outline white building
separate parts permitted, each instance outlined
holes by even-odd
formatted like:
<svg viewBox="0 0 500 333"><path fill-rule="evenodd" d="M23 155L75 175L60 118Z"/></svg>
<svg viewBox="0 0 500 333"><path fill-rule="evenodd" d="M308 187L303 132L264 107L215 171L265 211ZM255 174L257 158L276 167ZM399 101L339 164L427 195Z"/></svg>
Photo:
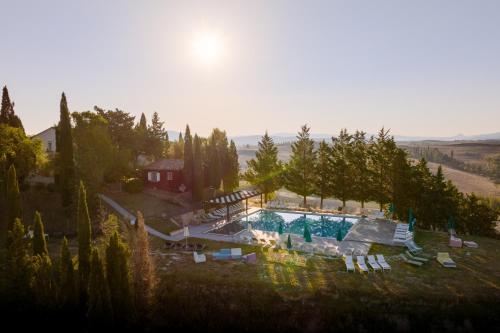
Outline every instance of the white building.
<svg viewBox="0 0 500 333"><path fill-rule="evenodd" d="M55 127L51 127L37 134L32 136L32 138L34 138L38 139L42 142L42 146L44 150L45 151L49 154L55 154L56 150L56 129Z"/></svg>

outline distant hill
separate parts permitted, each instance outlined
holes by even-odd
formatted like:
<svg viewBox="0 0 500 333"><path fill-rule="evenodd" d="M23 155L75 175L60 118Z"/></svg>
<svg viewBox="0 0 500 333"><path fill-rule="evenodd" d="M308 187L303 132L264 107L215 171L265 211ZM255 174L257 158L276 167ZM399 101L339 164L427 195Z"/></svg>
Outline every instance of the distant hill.
<svg viewBox="0 0 500 333"><path fill-rule="evenodd" d="M500 132L487 134L466 136L461 134L449 137L436 137L414 136L410 136L394 135L396 141L401 142L426 141L468 141L491 140L500 140ZM247 145L254 146L260 141L262 135L248 135L244 136L233 136L229 138L234 140L237 146L243 146ZM276 133L270 135L277 144L295 141L296 133ZM315 140L319 141L324 139L328 140L335 135L320 133L312 133L311 137ZM373 134L367 134L368 138Z"/></svg>

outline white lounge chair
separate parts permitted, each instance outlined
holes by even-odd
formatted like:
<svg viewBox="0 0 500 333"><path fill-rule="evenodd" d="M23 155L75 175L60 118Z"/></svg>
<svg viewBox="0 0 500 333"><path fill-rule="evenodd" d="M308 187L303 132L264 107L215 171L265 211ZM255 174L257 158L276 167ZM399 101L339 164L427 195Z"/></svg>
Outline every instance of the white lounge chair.
<svg viewBox="0 0 500 333"><path fill-rule="evenodd" d="M377 259L377 260L379 264L385 272L387 270L391 270L391 266L387 263L383 255L376 255Z"/></svg>
<svg viewBox="0 0 500 333"><path fill-rule="evenodd" d="M378 271L382 270L382 267L378 264L373 255L367 255L368 263L372 268L374 271Z"/></svg>
<svg viewBox="0 0 500 333"><path fill-rule="evenodd" d="M365 260L364 256L357 256L357 262L358 268L359 268L361 272L369 272L369 270L365 262Z"/></svg>
<svg viewBox="0 0 500 333"><path fill-rule="evenodd" d="M343 257L346 265L346 269L348 273L350 271L355 272L355 267L353 261L353 259L351 255L347 255Z"/></svg>
<svg viewBox="0 0 500 333"><path fill-rule="evenodd" d="M206 256L203 254L199 255L196 251L192 253L194 254L193 255L195 263L199 263L206 262Z"/></svg>
<svg viewBox="0 0 500 333"><path fill-rule="evenodd" d="M405 245L411 253L415 254L421 252L423 249L417 245L416 244L413 240L409 240L405 242Z"/></svg>

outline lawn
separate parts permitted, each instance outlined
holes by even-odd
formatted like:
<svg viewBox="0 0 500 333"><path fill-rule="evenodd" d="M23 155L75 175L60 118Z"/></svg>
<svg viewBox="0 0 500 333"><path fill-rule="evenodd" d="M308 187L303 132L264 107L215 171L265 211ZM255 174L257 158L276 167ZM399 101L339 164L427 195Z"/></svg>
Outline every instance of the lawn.
<svg viewBox="0 0 500 333"><path fill-rule="evenodd" d="M211 256L207 254L207 263L194 265L192 254L165 250L162 241L156 238L150 239L160 282L160 295L156 315L162 318L167 315L168 302L175 300L179 305L212 307L223 297L235 309L243 308L255 315L264 308L269 312L291 311L290 321L286 320L274 322L282 328L292 327L293 321L306 316L309 325L332 325L330 311L349 321L355 313L361 313L364 319L369 319L382 329L418 325L415 318L435 316L439 322L444 318L451 322L451 327L460 328L469 325L476 327L496 316L494 310L500 303L500 241L478 237L467 237L480 245L480 249L450 249L447 245L447 234L421 231L416 234L416 242L424 247L426 256L435 256L438 251L448 251L459 267L455 269L447 269L440 266L433 257L425 266L417 268L409 265L396 258L403 248L374 245L370 253L384 254L392 267L392 273L346 273L343 259L297 254L305 259L305 265L274 261L276 251L256 247L194 239L189 241L207 244L206 254L224 247L242 247L244 253L257 252L259 262L255 265L249 265L236 261L213 261ZM196 314L213 323L217 329L216 313L208 319L202 314ZM221 305L219 312L229 311ZM470 318L470 322L464 323L463 318ZM288 255L287 251L280 250L283 254Z"/></svg>

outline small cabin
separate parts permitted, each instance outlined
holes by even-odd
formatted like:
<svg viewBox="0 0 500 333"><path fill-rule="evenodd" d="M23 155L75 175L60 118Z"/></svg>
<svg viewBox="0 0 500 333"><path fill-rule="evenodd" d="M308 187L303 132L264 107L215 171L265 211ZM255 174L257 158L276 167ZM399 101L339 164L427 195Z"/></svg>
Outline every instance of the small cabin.
<svg viewBox="0 0 500 333"><path fill-rule="evenodd" d="M150 188L173 192L185 192L187 188L184 182L183 173L184 161L180 159L160 159L143 167L143 177L145 186Z"/></svg>

